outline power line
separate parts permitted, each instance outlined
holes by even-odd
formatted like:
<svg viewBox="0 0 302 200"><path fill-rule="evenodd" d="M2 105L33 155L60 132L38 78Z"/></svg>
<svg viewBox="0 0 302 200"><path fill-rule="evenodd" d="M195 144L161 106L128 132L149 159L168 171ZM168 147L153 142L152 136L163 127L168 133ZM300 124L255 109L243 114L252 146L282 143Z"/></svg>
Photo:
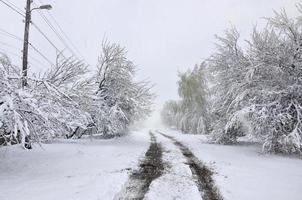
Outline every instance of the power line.
<svg viewBox="0 0 302 200"><path fill-rule="evenodd" d="M61 50L59 50L59 49L49 38L36 24L32 22L32 24L36 29L48 42L56 51L57 53L60 52L64 59L67 59L65 55L63 54Z"/></svg>
<svg viewBox="0 0 302 200"><path fill-rule="evenodd" d="M8 53L9 54L13 55L17 57L21 57L20 58L22 57L21 54L18 54L14 52L6 50L6 49L0 47L0 50L2 54Z"/></svg>
<svg viewBox="0 0 302 200"><path fill-rule="evenodd" d="M1 0L0 1L1 2L11 9L15 12L24 17L25 17L25 15L19 11L17 10L20 8L16 8L18 7L13 4L7 1Z"/></svg>
<svg viewBox="0 0 302 200"><path fill-rule="evenodd" d="M0 34L8 36L12 38L23 42L23 39L11 33L10 33L7 31L1 28L0 29Z"/></svg>
<svg viewBox="0 0 302 200"><path fill-rule="evenodd" d="M67 49L70 51L73 56L80 60L76 54L64 39L61 35L52 24L48 19L43 13L43 12L39 10L39 12L38 10L39 14L45 22L55 34L62 43L66 48ZM34 5L38 6L35 4L34 4Z"/></svg>
<svg viewBox="0 0 302 200"><path fill-rule="evenodd" d="M32 24L49 43L55 48L57 52L61 52L54 44L46 35L36 24L32 22ZM24 17L25 17L25 15L19 11L18 10L17 6L14 5L14 4L6 2L7 1L1 0L0 1L1 2L7 6L15 12ZM2 32L7 34L7 35L16 39L24 41L22 40L24 39L22 39L17 36L13 36L13 34L11 34L6 31L2 29L0 29L1 32L2 30ZM62 53L62 55L66 60L66 58Z"/></svg>
<svg viewBox="0 0 302 200"><path fill-rule="evenodd" d="M52 65L54 65L45 55L40 52L42 51L39 51L37 47L36 47L31 43L29 42L30 47L35 51L49 63ZM6 31L5 30L0 28L0 31L4 32L4 33L13 38L17 40L23 41L22 39L15 35ZM1 43L3 43L2 41ZM12 46L11 44L10 46Z"/></svg>
<svg viewBox="0 0 302 200"><path fill-rule="evenodd" d="M65 37L69 42L72 46L78 53L83 59L84 57L78 49L67 35L63 30L59 24L53 16L49 11L47 11L49 15L53 20L59 29L63 34Z"/></svg>
<svg viewBox="0 0 302 200"><path fill-rule="evenodd" d="M0 46L1 53L4 54L6 53L20 58L21 59L22 57L21 50L18 55L18 53L7 50L1 47ZM29 55L29 58L39 64L45 67L46 67L45 64L38 59L34 57ZM7 46L16 50L20 50L20 49L12 45L0 41L0 45L1 44L5 46Z"/></svg>
<svg viewBox="0 0 302 200"><path fill-rule="evenodd" d="M18 7L13 4L9 2L5 2L4 0L0 0L0 2L4 3L4 4L10 8L15 12L19 14L24 17L26 16L19 11L18 12ZM35 51L49 63L52 65L54 65L47 57L38 50L35 46L30 43L29 44L34 51ZM3 29L0 29L1 32L4 33L9 36L15 39L23 41L22 39L15 35L8 32ZM42 35L52 44L54 48L58 51L58 49L38 27L34 24L33 24ZM16 56L20 56L12 52L9 53Z"/></svg>
<svg viewBox="0 0 302 200"><path fill-rule="evenodd" d="M20 9L19 7L12 3L8 0L4 0L8 3L21 13L25 15L25 14L24 10Z"/></svg>
<svg viewBox="0 0 302 200"><path fill-rule="evenodd" d="M39 54L42 58L46 60L49 64L54 65L43 53L40 53L42 52L38 50L33 44L29 43L30 47ZM2 45L10 47L16 50L20 50L20 49L14 46L7 43L3 42L0 41L0 45L1 43ZM17 53L10 52L10 54L17 56L20 56L16 54ZM38 61L41 65L40 61L39 61L31 56L28 56L32 59ZM14 35L9 33L11 36L15 36L16 37L12 37L14 38L18 37ZM21 50L20 52L22 52Z"/></svg>
<svg viewBox="0 0 302 200"><path fill-rule="evenodd" d="M45 17L42 17L45 21L52 29L56 34L64 45L70 50L72 54L76 57L75 54L71 49L66 43L60 34L56 31L47 18L40 12L39 12L41 16L43 16ZM0 0L0 1L12 10L18 14L24 17L25 17L25 14L17 6L12 3L8 1ZM45 39L50 43L52 47L54 47L57 52L61 52L59 49L48 37L35 23L31 22L32 24ZM0 34L5 34L8 36L18 40L23 41L23 39L2 29L0 27ZM37 52L46 60L51 64L53 65L53 63L44 55L34 46L30 43L29 43L32 48ZM60 54L65 58L65 59L67 58L63 55L65 54Z"/></svg>
<svg viewBox="0 0 302 200"><path fill-rule="evenodd" d="M50 28L56 35L62 43L71 53L74 57L77 57L75 53L69 46L65 41L62 36L58 33L54 27L50 22L40 10L39 13L40 15L46 23Z"/></svg>
<svg viewBox="0 0 302 200"><path fill-rule="evenodd" d="M5 42L1 42L0 40L0 44L1 44L8 47L12 48L16 50L20 50L20 48L16 47Z"/></svg>
<svg viewBox="0 0 302 200"><path fill-rule="evenodd" d="M53 15L47 10L47 12L48 14L56 25L63 34L68 41L77 52L83 59L84 57L76 46L64 31ZM42 4L45 4L40 0L38 1Z"/></svg>
<svg viewBox="0 0 302 200"><path fill-rule="evenodd" d="M32 22L32 24L43 37L56 49L56 51L60 52L60 51L56 46L48 37L36 24Z"/></svg>
<svg viewBox="0 0 302 200"><path fill-rule="evenodd" d="M42 57L50 64L54 66L56 66L43 54L34 46L30 43L29 44L32 48L34 51L35 51Z"/></svg>

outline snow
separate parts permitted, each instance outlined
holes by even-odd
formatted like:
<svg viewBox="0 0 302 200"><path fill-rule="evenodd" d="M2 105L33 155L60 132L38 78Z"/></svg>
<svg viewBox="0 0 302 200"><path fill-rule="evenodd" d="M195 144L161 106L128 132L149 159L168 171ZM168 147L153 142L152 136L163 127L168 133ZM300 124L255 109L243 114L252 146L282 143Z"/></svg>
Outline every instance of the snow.
<svg viewBox="0 0 302 200"><path fill-rule="evenodd" d="M189 166L185 164L186 160L179 149L172 143L172 141L158 134L156 134L157 139L160 144L164 147L163 160L166 170L162 176L154 180L151 184L148 192L145 197L146 200L176 200L174 199L183 200L192 199L197 200L201 199L201 197L197 187L192 178L192 174Z"/></svg>
<svg viewBox="0 0 302 200"><path fill-rule="evenodd" d="M4 147L0 148L0 200L36 200L52 200L54 199L75 200L86 199L84 200L109 199L113 199L114 195L119 192L128 178L128 174L129 168L136 168L139 162L139 158L143 156L149 145L150 139L147 131L139 131L121 138L106 140L87 139L75 140L59 140L51 144L43 144L41 149L38 145L32 151L26 151L19 146Z"/></svg>
<svg viewBox="0 0 302 200"><path fill-rule="evenodd" d="M194 154L202 161L216 172L214 177L217 185L219 187L224 199L229 200L265 200L269 199L280 200L288 199L295 200L301 200L302 171L302 159L293 157L288 157L261 153L261 145L251 144L245 142L241 145L228 146L224 145L208 144L206 142L207 140L205 136L199 135L185 135L173 130L162 129L161 131L176 138L186 145L188 145Z"/></svg>
<svg viewBox="0 0 302 200"><path fill-rule="evenodd" d="M41 148L37 145L31 150L26 151L18 145L0 148L0 200L51 200L55 199L74 200L102 200L113 199L124 187L127 182L131 169L138 169L138 162L142 159L150 144L150 138L147 130L140 130L120 138L105 140L84 138L79 140L57 140L51 144L43 144ZM195 155L215 172L214 179L225 200L265 200L269 199L280 200L288 199L293 200L301 200L302 170L302 159L294 157L288 157L261 153L261 145L244 142L240 145L227 146L206 143L206 137L201 135L185 135L173 130L163 129L159 131L172 136L190 148ZM152 182L145 198L151 200L189 199L196 200L201 199L197 186L192 178L192 174L181 151L168 139L155 132L156 139L164 148L163 156L164 170L163 175Z"/></svg>

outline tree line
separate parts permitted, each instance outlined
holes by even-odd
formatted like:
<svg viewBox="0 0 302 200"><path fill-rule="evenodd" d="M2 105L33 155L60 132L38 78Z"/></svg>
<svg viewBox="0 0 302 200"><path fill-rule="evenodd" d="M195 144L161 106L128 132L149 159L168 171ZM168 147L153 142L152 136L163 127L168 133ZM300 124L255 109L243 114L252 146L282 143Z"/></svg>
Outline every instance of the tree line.
<svg viewBox="0 0 302 200"><path fill-rule="evenodd" d="M0 145L22 144L25 148L31 148L31 143L48 141L58 137L75 138L79 138L83 135L100 135L103 137L112 137L121 135L126 133L129 127L134 121L143 119L150 114L154 95L151 91L151 86L149 82L145 81L139 82L134 80L136 67L131 60L127 59L126 49L115 43L104 41L102 44L102 49L98 61L98 65L93 69L89 69L87 65L72 58L65 58L59 54L56 60L56 64L43 74L36 75L32 74L27 77L28 86L22 89L21 84L22 79L20 67L13 65L8 57L4 55L0 55Z"/></svg>
<svg viewBox="0 0 302 200"><path fill-rule="evenodd" d="M250 38L243 43L238 32L235 27L228 28L222 36L216 36L217 42L215 52L201 64L197 66L192 70L179 74L178 89L180 100L166 102L162 111L162 118L167 125L172 126L186 133L209 135L212 141L222 144L235 144L240 137L247 137L262 143L264 152L295 154L302 154L302 16L302 4L296 5L300 15L295 18L289 18L285 11L275 12L273 17L267 18L267 25L261 29L256 27L251 31Z"/></svg>

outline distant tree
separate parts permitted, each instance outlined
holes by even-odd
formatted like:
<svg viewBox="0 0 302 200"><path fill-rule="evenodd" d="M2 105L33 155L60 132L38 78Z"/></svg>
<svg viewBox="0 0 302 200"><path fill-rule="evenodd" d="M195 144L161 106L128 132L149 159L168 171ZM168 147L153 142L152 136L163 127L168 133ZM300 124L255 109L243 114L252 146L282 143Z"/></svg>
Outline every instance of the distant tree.
<svg viewBox="0 0 302 200"><path fill-rule="evenodd" d="M170 127L172 127L177 128L178 126L177 122L176 117L179 111L179 107L178 102L171 100L166 102L165 103L161 111L161 117L164 123Z"/></svg>
<svg viewBox="0 0 302 200"><path fill-rule="evenodd" d="M163 107L162 116L166 124L170 126L174 126L179 129L186 133L201 134L208 134L209 125L207 96L207 89L205 75L205 63L202 63L200 66L196 65L192 71L190 70L184 73L180 73L179 76L180 80L178 82L178 92L181 99L179 102L171 101L167 102Z"/></svg>

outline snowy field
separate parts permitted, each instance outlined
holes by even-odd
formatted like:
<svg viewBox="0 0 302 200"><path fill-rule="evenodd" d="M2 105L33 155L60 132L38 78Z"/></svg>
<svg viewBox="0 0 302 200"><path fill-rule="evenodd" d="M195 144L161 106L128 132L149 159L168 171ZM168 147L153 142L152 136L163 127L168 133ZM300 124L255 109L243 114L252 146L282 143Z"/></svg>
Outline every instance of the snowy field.
<svg viewBox="0 0 302 200"><path fill-rule="evenodd" d="M92 140L88 139L72 140L63 140L55 142L52 144L44 144L41 149L38 145L32 151L26 151L18 145L9 147L0 147L0 200L52 200L56 199L73 200L100 200L113 199L115 194L117 194L127 180L129 168L135 168L138 164L139 158L143 156L149 145L149 138L148 131L141 131L139 132L134 132L130 135L121 138L106 140Z"/></svg>
<svg viewBox="0 0 302 200"><path fill-rule="evenodd" d="M121 138L106 140L89 139L71 140L58 140L50 144L43 144L42 148L36 145L32 151L26 151L19 146L3 147L0 150L0 200L52 200L56 199L73 200L112 200L123 189L131 171L138 168L139 163L142 159L150 144L150 137L147 130L134 132ZM261 153L261 146L249 143L233 146L207 144L205 136L195 135L185 135L173 130L161 129L160 131L173 137L190 148L195 155L215 172L214 179L225 200L265 200L269 199L280 200L288 199L293 200L301 200L302 173L302 159L273 155L265 155ZM188 199L193 200L201 199L199 192L189 167L179 148L168 139L153 131L157 141L163 148L163 156L164 170L163 174L152 182L144 199L157 200Z"/></svg>
<svg viewBox="0 0 302 200"><path fill-rule="evenodd" d="M231 146L208 144L205 143L206 139L204 136L196 135L186 135L182 134L177 131L162 129L161 131L176 138L184 144L190 147L192 151L198 158L209 166L216 172L215 177L216 184L219 187L224 199L231 200L266 200L270 199L279 200L301 200L302 190L302 158L291 158L282 156L262 154L260 145L250 144L246 143L241 145Z"/></svg>

